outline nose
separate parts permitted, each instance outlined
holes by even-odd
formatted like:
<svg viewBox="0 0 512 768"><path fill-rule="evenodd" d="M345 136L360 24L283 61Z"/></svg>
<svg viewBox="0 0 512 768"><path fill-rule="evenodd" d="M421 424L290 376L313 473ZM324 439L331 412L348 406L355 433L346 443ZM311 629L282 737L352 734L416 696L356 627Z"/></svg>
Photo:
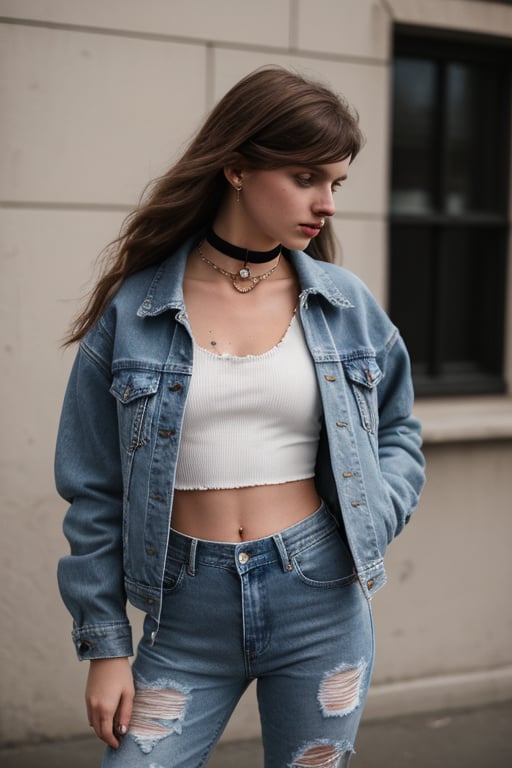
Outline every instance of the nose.
<svg viewBox="0 0 512 768"><path fill-rule="evenodd" d="M329 217L335 215L335 206L333 192L330 186L325 189L323 189L321 194L315 202L314 213L322 217Z"/></svg>

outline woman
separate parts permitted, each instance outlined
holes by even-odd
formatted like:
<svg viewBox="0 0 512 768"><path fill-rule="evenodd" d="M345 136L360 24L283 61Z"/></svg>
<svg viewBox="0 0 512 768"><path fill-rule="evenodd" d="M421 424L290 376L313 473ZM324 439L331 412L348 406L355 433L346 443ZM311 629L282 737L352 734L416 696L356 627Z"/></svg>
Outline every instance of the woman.
<svg viewBox="0 0 512 768"><path fill-rule="evenodd" d="M64 522L72 553L59 562L59 587L74 620L73 636L80 659L91 660L86 697L90 724L107 745L103 766L196 768L204 764L245 688L256 678L267 768L348 765L374 664L370 597L386 581L382 559L388 543L401 530L416 505L424 478L418 422L411 417L412 391L407 353L396 329L358 279L332 262L334 254L329 220L335 213L334 193L342 185L363 141L356 117L344 101L323 86L281 69L268 67L244 78L219 102L179 162L159 180L127 222L104 273L67 341L81 341L63 407L56 457L57 487L71 505ZM147 614L133 669L131 634L125 611L126 599Z"/></svg>

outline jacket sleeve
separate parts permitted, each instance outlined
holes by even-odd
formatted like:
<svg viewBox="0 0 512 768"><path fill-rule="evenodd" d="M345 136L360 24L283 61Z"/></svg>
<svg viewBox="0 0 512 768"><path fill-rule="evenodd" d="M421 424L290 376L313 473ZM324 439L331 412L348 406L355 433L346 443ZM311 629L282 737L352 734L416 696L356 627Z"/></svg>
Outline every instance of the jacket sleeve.
<svg viewBox="0 0 512 768"><path fill-rule="evenodd" d="M115 399L110 394L110 369L105 357L105 349L108 345L107 336L99 328L92 333L102 340L102 348L82 342L71 373L65 396L58 433L55 461L56 486L60 495L70 503L64 522L64 533L70 545L70 554L59 560L58 579L61 595L73 618L73 638L79 659L90 659L132 655L131 629L126 614L126 598L123 582L122 520L123 516L123 489Z"/></svg>
<svg viewBox="0 0 512 768"><path fill-rule="evenodd" d="M400 533L409 520L418 503L425 480L425 462L421 449L422 444L420 423L412 414L414 398L412 380L408 353L399 333L395 330L387 351L384 367L384 376L378 387L379 415L378 450L381 471L390 500L389 509L393 511L392 516L385 521L387 531L388 543Z"/></svg>

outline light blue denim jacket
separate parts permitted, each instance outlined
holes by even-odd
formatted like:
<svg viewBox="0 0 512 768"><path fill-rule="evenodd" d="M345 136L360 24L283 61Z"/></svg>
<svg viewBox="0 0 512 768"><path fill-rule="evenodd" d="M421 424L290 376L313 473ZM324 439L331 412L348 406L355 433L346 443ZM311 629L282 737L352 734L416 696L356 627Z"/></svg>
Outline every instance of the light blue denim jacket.
<svg viewBox="0 0 512 768"><path fill-rule="evenodd" d="M95 327L83 338L67 387L58 435L56 457L56 482L59 493L71 504L63 525L72 553L59 561L58 575L61 594L73 617L73 636L79 659L132 655L131 629L125 611L126 599L148 614L155 639L160 616L175 474L183 416L193 364L193 346L181 287L187 255L193 242L188 242L159 266L129 276ZM302 252L293 251L289 257L301 281L300 315L310 353L314 361L323 407L324 420L318 453L316 479L317 490L344 527L362 589L369 599L386 580L383 558L388 543L403 529L418 501L425 477L419 423L411 414L413 398L408 355L397 330L360 280L341 267L314 260Z"/></svg>

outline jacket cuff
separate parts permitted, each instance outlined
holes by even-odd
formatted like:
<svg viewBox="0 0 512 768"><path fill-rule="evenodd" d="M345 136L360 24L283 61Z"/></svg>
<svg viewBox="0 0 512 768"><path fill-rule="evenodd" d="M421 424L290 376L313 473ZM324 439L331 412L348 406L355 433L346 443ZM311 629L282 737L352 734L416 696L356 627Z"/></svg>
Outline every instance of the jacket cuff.
<svg viewBox="0 0 512 768"><path fill-rule="evenodd" d="M126 621L108 624L94 625L87 625L73 630L72 636L79 661L103 658L126 657L133 655L132 638L132 631L130 626Z"/></svg>

